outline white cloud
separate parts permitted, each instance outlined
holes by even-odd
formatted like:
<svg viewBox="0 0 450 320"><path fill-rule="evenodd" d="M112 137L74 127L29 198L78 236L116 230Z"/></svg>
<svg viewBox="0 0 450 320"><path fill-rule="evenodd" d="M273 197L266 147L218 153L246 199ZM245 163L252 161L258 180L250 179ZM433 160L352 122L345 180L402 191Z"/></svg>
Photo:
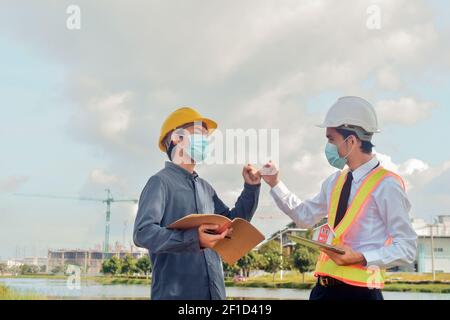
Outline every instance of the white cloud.
<svg viewBox="0 0 450 320"><path fill-rule="evenodd" d="M401 81L396 73L392 70L393 69L388 67L384 67L377 72L377 81L380 87L384 89L391 90L395 90L399 89L401 85Z"/></svg>
<svg viewBox="0 0 450 320"><path fill-rule="evenodd" d="M280 167L282 176L288 186L303 198L316 193L320 184L333 170L326 162L323 152L325 141L323 132L313 126L321 115L305 107L308 100L328 91L349 94L360 94L372 101L377 101L378 88L368 90L361 84L375 75L378 87L396 91L411 80L401 71L408 70L408 76L416 76L425 68L443 63L433 54L445 51L447 34L440 33L435 29L425 1L397 0L377 0L382 10L382 30L370 32L366 27L366 9L374 1L296 1L290 0L233 2L229 1L157 1L137 2L108 1L108 5L90 1L78 1L83 15L81 31L67 32L64 21L64 2L44 1L34 2L14 0L0 10L0 32L25 45L32 55L39 55L63 67L66 72L64 92L74 114L69 127L80 142L91 145L107 164L90 173L82 194L99 194L99 186L113 186L118 195L137 195L147 178L163 166L164 155L157 149L156 142L163 119L179 105L193 105L206 115L218 120L221 128L280 128ZM402 99L383 101L378 105L381 120L409 125L431 116L432 103L419 102L402 92ZM200 174L208 180L231 207L242 185L241 166L199 167ZM391 163L394 168L404 173L417 190L428 179L436 179L438 170L419 160L412 159L398 165ZM279 212L264 188L259 212ZM268 229L274 224L270 221L261 227Z"/></svg>
<svg viewBox="0 0 450 320"><path fill-rule="evenodd" d="M94 99L88 106L88 110L90 111L90 115L95 117L99 125L98 128L101 134L108 139L116 140L121 135L125 134L130 124L130 111L126 103L131 95L130 91L121 93L114 94L101 99Z"/></svg>
<svg viewBox="0 0 450 320"><path fill-rule="evenodd" d="M391 156L385 154L379 153L375 151L375 153L380 162L385 168L394 172L402 176L407 178L416 174L429 170L430 168L429 164L421 160L417 159L409 159L402 163L398 164L393 161Z"/></svg>
<svg viewBox="0 0 450 320"><path fill-rule="evenodd" d="M131 221L134 221L135 218L138 210L138 204L134 204L130 206L129 207L128 212L128 216Z"/></svg>
<svg viewBox="0 0 450 320"><path fill-rule="evenodd" d="M417 172L422 172L427 170L430 168L429 165L421 160L417 159L410 159L400 165L399 170L400 173L406 175L412 175L416 173Z"/></svg>
<svg viewBox="0 0 450 320"><path fill-rule="evenodd" d="M435 107L434 103L417 101L414 97L404 97L394 100L385 100L381 101L376 104L376 109L381 123L394 123L411 126L420 121L428 119L431 115L432 111Z"/></svg>
<svg viewBox="0 0 450 320"><path fill-rule="evenodd" d="M14 192L29 180L29 177L25 176L10 176L10 177L3 179L0 180L0 192Z"/></svg>
<svg viewBox="0 0 450 320"><path fill-rule="evenodd" d="M109 174L104 171L101 169L94 169L90 174L89 178L91 183L107 186L119 182L119 178L113 174Z"/></svg>
<svg viewBox="0 0 450 320"><path fill-rule="evenodd" d="M445 161L435 166L432 166L425 162L419 159L409 159L401 163L395 163L390 156L380 153L376 153L379 160L384 167L400 175L406 183L408 195L412 205L412 216L429 219L431 214L449 214L449 206L448 195L450 191L449 187L450 183L450 161Z"/></svg>

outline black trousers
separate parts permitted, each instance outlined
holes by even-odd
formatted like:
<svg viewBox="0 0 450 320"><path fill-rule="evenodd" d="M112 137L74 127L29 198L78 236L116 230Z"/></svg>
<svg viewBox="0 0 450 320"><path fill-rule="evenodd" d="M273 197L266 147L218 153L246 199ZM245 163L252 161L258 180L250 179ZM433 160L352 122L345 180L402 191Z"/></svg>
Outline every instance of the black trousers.
<svg viewBox="0 0 450 320"><path fill-rule="evenodd" d="M343 285L331 286L325 287L317 283L310 293L310 300L384 300L382 293L380 289L372 289L344 284Z"/></svg>

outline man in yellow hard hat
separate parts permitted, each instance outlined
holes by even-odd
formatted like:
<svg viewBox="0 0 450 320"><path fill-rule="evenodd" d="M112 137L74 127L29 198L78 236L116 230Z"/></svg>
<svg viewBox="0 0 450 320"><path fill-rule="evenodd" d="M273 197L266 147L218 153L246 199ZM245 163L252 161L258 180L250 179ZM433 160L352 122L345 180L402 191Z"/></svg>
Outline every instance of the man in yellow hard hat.
<svg viewBox="0 0 450 320"><path fill-rule="evenodd" d="M357 299L378 300L383 299L381 290L384 284L384 269L413 263L416 255L417 236L411 225L409 214L411 206L406 193L403 181L398 175L383 168L377 158L372 152L373 145L371 141L373 134L379 132L376 113L372 105L363 98L350 96L339 98L327 113L324 123L319 126L326 129L327 142L325 152L328 163L339 170L325 180L319 193L312 199L302 201L281 182L272 162L264 167L275 174L262 176L271 188L271 194L279 208L291 218L300 228L311 228L325 217L329 223L319 229L331 232L335 238L332 243L341 248L346 253L340 254L324 249L317 262L315 273L318 280L310 295L311 300Z"/></svg>
<svg viewBox="0 0 450 320"><path fill-rule="evenodd" d="M228 208L220 199L211 185L199 176L194 170L197 164L206 159L208 147L208 136L217 126L216 122L200 115L195 109L184 107L173 112L163 123L158 142L160 150L167 153L168 159L164 168L150 178L140 196L139 207L134 227L134 243L149 250L153 265L151 299L226 299L221 257L212 249L217 242L225 237L231 230L226 230L219 234L210 234L210 230L218 229L218 225L203 225L198 228L183 230L173 230L165 227L186 215L194 213L215 213L232 218L239 217L250 221L257 208L260 188L260 178L255 175L256 169L249 165L244 166L242 173L244 180L244 188L233 209Z"/></svg>

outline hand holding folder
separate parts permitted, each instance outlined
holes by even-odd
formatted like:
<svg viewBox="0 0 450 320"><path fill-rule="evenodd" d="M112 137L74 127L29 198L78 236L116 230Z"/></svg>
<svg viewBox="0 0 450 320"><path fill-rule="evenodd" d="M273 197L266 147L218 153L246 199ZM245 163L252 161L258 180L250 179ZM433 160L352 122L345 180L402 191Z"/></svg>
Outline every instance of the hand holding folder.
<svg viewBox="0 0 450 320"><path fill-rule="evenodd" d="M216 234L220 234L229 228L233 229L232 234L217 242L217 243L213 248L222 258L225 262L231 265L237 261L265 239L263 235L252 225L246 220L239 218L232 220L224 216L216 214L190 214L176 221L168 226L167 228L184 230L185 229L197 228L204 224L214 224L220 226L215 230L210 231L207 233Z"/></svg>
<svg viewBox="0 0 450 320"><path fill-rule="evenodd" d="M297 236L292 235L288 235L288 238L292 241L307 247L320 250L322 248L329 250L336 253L340 255L344 255L345 251L335 246L329 245L328 244L317 241L312 240Z"/></svg>

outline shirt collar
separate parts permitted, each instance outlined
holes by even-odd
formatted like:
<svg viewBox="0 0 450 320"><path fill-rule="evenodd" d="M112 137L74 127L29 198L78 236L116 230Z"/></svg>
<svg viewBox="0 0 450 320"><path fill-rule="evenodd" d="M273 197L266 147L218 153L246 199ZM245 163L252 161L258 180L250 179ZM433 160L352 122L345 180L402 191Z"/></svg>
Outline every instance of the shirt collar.
<svg viewBox="0 0 450 320"><path fill-rule="evenodd" d="M358 183L366 176L370 173L379 162L379 161L375 155L372 159L360 166L352 172L353 178L354 183Z"/></svg>
<svg viewBox="0 0 450 320"><path fill-rule="evenodd" d="M195 180L198 176L198 175L195 171L192 173L191 173L185 169L178 165L170 161L166 161L165 163L165 167L172 170L177 173L190 179L194 179Z"/></svg>

